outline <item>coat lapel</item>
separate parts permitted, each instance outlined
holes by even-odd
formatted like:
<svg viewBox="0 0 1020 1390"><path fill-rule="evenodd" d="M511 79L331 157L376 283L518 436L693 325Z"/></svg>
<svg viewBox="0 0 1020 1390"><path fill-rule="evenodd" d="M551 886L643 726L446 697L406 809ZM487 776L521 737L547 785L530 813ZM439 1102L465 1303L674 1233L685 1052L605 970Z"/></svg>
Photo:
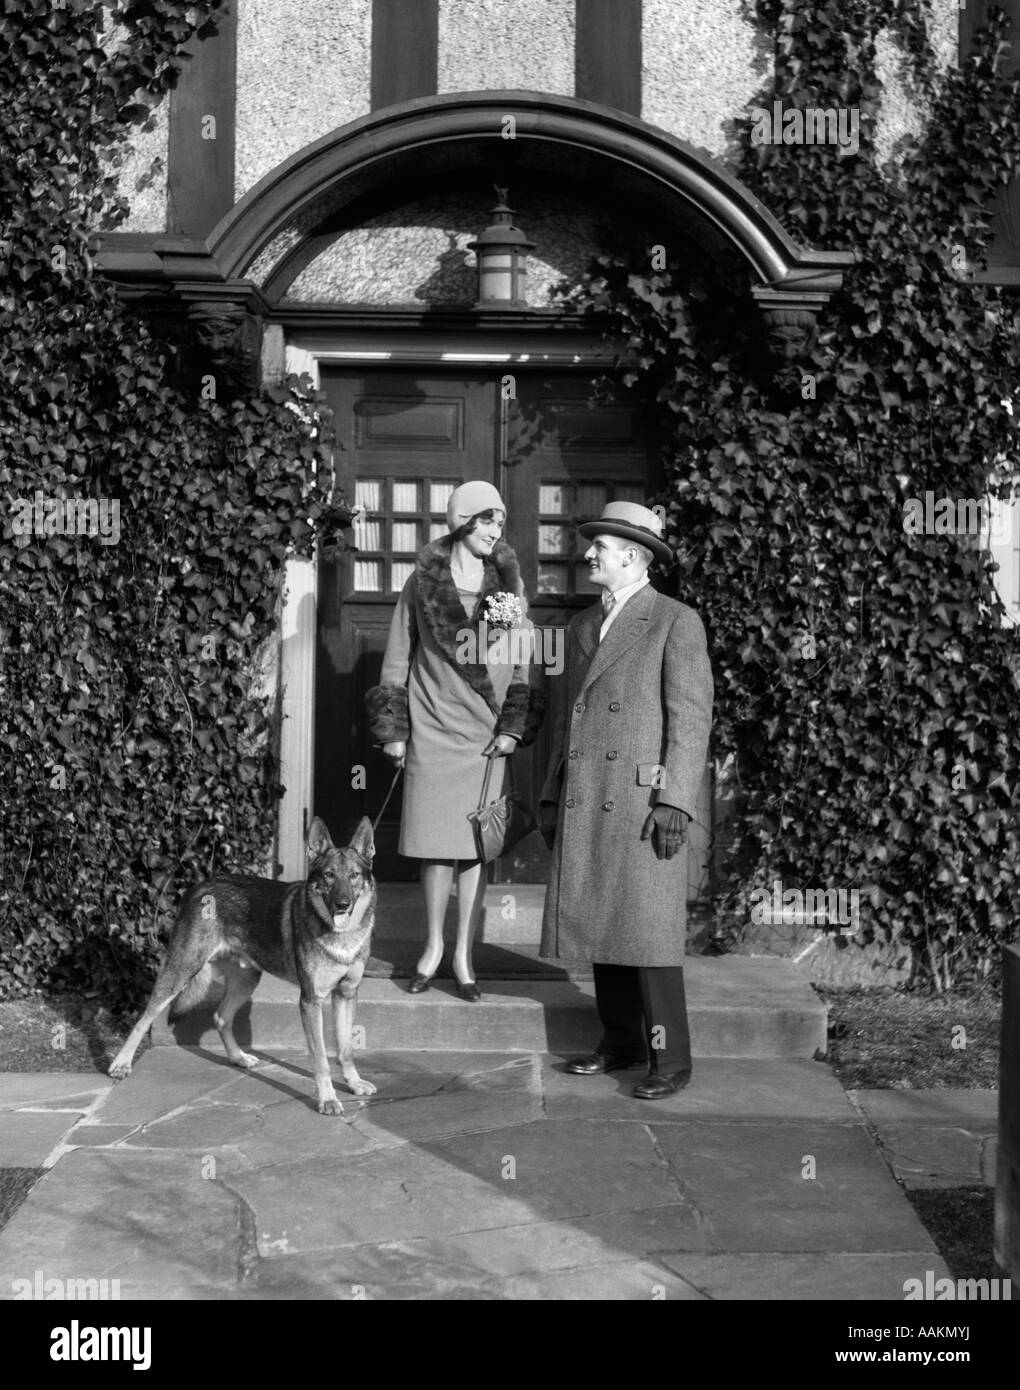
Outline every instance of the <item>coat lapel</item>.
<svg viewBox="0 0 1020 1390"><path fill-rule="evenodd" d="M590 608L584 611L578 624L577 633L578 646L585 661L589 661L598 647L598 635L602 619L602 612L601 603L597 603Z"/></svg>
<svg viewBox="0 0 1020 1390"><path fill-rule="evenodd" d="M606 637L595 649L581 686L582 693L610 666L646 635L657 592L647 584L627 601L607 632ZM601 605L597 605L596 611L598 619L592 630L596 643L601 625Z"/></svg>
<svg viewBox="0 0 1020 1390"><path fill-rule="evenodd" d="M512 549L503 541L498 542L491 556L485 559L483 584L473 615L466 615L453 581L450 563L452 537L441 537L423 548L416 561L416 589L424 617L440 649L468 685L485 699L491 709L498 714L500 708L485 662L469 662L458 659L459 635L466 627L478 628L488 594L505 591L521 595L523 591L517 559Z"/></svg>

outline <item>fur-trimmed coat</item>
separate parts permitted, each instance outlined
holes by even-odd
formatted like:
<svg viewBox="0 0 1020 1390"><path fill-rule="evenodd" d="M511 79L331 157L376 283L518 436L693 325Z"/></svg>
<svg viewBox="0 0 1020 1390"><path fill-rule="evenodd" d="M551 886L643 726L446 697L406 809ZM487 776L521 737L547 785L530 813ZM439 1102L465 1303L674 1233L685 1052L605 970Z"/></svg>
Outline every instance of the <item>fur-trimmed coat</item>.
<svg viewBox="0 0 1020 1390"><path fill-rule="evenodd" d="M540 729L546 702L536 662L513 663L509 641L490 629L486 643L480 627L488 595L509 591L521 600L524 630L531 633L518 561L512 547L499 541L483 564L483 584L476 598L461 600L451 572L452 535L425 545L398 601L391 624L379 685L369 690L366 697L372 738L378 744L404 740L408 743L399 852L412 858L475 858L468 813L477 807L486 765L481 751L496 733L513 734L523 745L532 742ZM506 759L498 759L490 785L490 799L500 795Z"/></svg>

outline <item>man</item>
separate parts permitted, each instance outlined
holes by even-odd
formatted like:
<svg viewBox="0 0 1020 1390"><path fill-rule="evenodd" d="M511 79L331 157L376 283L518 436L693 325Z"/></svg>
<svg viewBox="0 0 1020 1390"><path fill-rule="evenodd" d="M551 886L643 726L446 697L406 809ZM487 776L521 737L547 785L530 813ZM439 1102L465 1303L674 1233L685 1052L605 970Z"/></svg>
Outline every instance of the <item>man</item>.
<svg viewBox="0 0 1020 1390"><path fill-rule="evenodd" d="M631 502L608 503L601 517L577 528L592 543L586 553L592 581L603 590L600 602L576 615L567 627L566 696L555 732L550 771L541 793L541 831L554 856L544 912L541 955L592 962L603 1036L594 1054L567 1063L570 1074L589 1075L645 1064L649 1074L633 1090L636 1097L656 1100L685 1087L692 1071L683 975L686 916L686 838L706 760L714 688L703 626L695 611L653 590L646 574L652 560L672 561L657 514Z"/></svg>

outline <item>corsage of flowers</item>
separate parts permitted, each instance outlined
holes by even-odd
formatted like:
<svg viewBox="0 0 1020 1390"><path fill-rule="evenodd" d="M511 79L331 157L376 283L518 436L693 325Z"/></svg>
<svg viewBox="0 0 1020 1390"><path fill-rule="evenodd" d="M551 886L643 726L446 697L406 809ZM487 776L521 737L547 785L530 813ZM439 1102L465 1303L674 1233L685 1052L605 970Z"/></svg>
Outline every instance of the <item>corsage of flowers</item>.
<svg viewBox="0 0 1020 1390"><path fill-rule="evenodd" d="M515 594L505 591L501 591L487 596L485 603L484 620L490 630L507 630L519 626L523 617L520 600Z"/></svg>

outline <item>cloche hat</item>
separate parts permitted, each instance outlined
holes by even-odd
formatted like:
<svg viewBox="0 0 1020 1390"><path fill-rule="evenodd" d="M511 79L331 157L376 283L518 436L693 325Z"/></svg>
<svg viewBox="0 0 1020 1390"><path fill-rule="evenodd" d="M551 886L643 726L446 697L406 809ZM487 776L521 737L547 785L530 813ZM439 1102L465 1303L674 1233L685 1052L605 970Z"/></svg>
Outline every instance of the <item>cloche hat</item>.
<svg viewBox="0 0 1020 1390"><path fill-rule="evenodd" d="M498 491L492 484L482 480L467 481L457 487L450 496L447 509L447 521L450 532L454 532L472 517L489 510L498 510L507 513L506 505Z"/></svg>

